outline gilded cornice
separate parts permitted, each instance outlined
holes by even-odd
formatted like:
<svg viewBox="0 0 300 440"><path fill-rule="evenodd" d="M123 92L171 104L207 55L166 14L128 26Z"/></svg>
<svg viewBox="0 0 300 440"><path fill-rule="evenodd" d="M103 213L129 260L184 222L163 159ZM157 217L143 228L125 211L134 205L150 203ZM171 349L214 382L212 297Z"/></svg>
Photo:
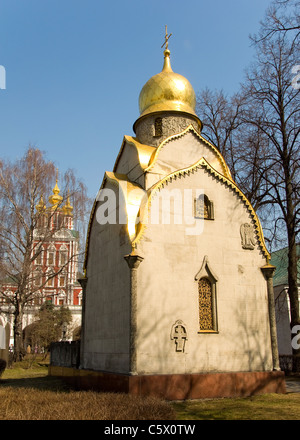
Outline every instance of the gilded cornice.
<svg viewBox="0 0 300 440"><path fill-rule="evenodd" d="M125 203L125 207L127 223L127 227L128 233L130 240L133 240L136 234L136 220L140 208L141 202L146 193L138 184L132 182L128 179L127 175L111 172L105 172L105 173L98 195L104 187L106 182L109 182L117 187L121 189L122 193ZM94 201L89 221L87 233L86 245L85 250L84 271L86 270L87 264L89 243L91 227L94 217L96 209L98 196Z"/></svg>
<svg viewBox="0 0 300 440"><path fill-rule="evenodd" d="M84 276L86 276L86 272L88 255L89 241L90 237L91 227L94 216L95 211L97 203L97 199L95 199L92 207L88 225L87 232L85 247L85 251L83 267Z"/></svg>
<svg viewBox="0 0 300 440"><path fill-rule="evenodd" d="M126 144L132 145L136 150L138 156L139 162L140 165L143 170L148 167L150 160L152 155L156 149L156 147L151 146L144 144L142 144L136 140L136 138L129 136L125 135L123 139L122 145L117 157L113 170L115 172L117 168L120 158L124 150Z"/></svg>
<svg viewBox="0 0 300 440"><path fill-rule="evenodd" d="M236 184L232 179L229 179L221 174L216 170L210 166L210 164L204 159L203 167L204 167L215 177L220 181L226 184L226 186L231 187L240 197L250 213L253 219L254 225L255 230L259 244L264 255L268 263L271 257L271 256L266 246L264 238L263 232L260 221L255 211L250 202L245 195Z"/></svg>
<svg viewBox="0 0 300 440"><path fill-rule="evenodd" d="M151 158L149 166L145 170L145 172L149 172L153 167L158 158L160 151L164 148L166 144L173 140L178 139L190 132L194 134L197 138L206 144L214 153L219 161L225 176L232 181L232 177L229 168L226 163L225 160L217 148L198 133L195 129L191 123L187 128L178 134L172 135L164 140L157 148L154 152Z"/></svg>
<svg viewBox="0 0 300 440"><path fill-rule="evenodd" d="M165 145L171 141L182 137L188 133L191 132L200 140L206 144L215 154L222 168L224 175L232 181L232 177L229 168L226 163L224 158L217 148L206 139L198 133L195 129L191 123L186 129L179 133L172 135L167 138L157 147L150 146L139 142L134 137L130 136L124 136L121 148L119 152L114 166L113 171L116 172L117 166L126 144L127 143L135 147L137 152L140 165L144 172L148 172L152 169L156 162L159 156L160 151L165 147Z"/></svg>
<svg viewBox="0 0 300 440"><path fill-rule="evenodd" d="M241 199L251 215L254 223L255 230L259 245L267 261L271 258L265 244L263 233L259 219L254 209L248 199L231 178L221 174L208 163L205 158L202 158L191 166L171 173L165 177L151 188L148 192L148 196L146 204L143 210L147 216L151 205L151 201L156 192L160 190L166 184L179 176L183 176L184 177L199 168L204 168L213 176L228 187L232 188ZM139 229L137 236L132 242L132 247L135 248L142 238L147 222L144 214L143 218L144 220Z"/></svg>
<svg viewBox="0 0 300 440"><path fill-rule="evenodd" d="M124 148L125 142L129 142L137 148L138 155L143 149L149 159L148 165L143 172L148 172L153 166L157 159L160 150L169 142L184 135L189 132L193 132L196 136L213 150L218 158L225 174L222 174L210 165L204 157L192 165L183 169L175 171L166 176L146 192L137 184L130 181L126 175L113 172L106 172L101 186L99 192L103 188L107 180L122 188L127 210L129 205L134 204L136 209L134 215L131 215L132 230L129 234L132 244L133 250L142 238L147 222L146 218L151 206L151 201L156 192L163 188L165 184L180 176L184 177L199 168L204 168L218 180L234 190L237 193L252 216L259 245L267 261L271 258L265 244L263 233L259 219L253 207L246 197L233 180L231 176L230 171L223 157L217 149L197 132L191 124L189 127L179 134L171 136L162 142L158 148L152 147L138 143L135 139L125 135L114 169L116 169L119 158ZM87 264L89 240L91 227L95 212L97 203L97 199L95 199L91 213L88 226L85 253L84 271L86 270ZM133 220L138 214L142 220L138 225L135 225L135 234L133 234ZM134 197L129 195L134 189ZM142 203L144 196L146 196L146 202ZM147 158L141 162L145 165ZM124 185L126 182L126 192L124 192Z"/></svg>

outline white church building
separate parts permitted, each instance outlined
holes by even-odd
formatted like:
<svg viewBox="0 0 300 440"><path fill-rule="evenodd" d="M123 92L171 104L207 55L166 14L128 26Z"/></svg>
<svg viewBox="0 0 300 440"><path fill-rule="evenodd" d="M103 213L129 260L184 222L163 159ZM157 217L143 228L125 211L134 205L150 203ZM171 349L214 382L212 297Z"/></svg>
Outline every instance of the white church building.
<svg viewBox="0 0 300 440"><path fill-rule="evenodd" d="M112 172L106 172L91 214L86 249L80 368L74 375L82 379L82 384L143 395L151 394L174 399L252 395L259 392L284 392L284 376L279 367L272 277L274 270L266 247L260 222L252 206L236 184L224 159L218 150L201 135L202 124L195 112L196 100L194 90L186 78L172 71L167 37L162 71L148 80L140 92L139 101L140 114L134 125L135 137L125 135ZM53 366L49 374L65 374Z"/></svg>

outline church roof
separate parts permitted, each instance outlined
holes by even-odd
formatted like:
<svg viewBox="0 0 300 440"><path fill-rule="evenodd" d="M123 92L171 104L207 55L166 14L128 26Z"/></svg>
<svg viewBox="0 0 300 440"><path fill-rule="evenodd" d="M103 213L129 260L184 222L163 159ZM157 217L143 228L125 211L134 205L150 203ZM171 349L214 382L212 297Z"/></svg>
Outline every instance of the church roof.
<svg viewBox="0 0 300 440"><path fill-rule="evenodd" d="M141 218L146 218L148 207L150 207L152 198L156 192L163 188L166 183L171 181L178 176L183 176L188 175L199 168L204 168L214 177L219 181L225 184L229 188L231 188L234 192L238 194L244 204L251 214L254 224L255 231L258 241L258 243L267 261L270 259L270 254L265 244L264 237L260 221L253 207L247 198L232 179L220 173L215 169L202 157L201 159L191 166L174 172L167 175L153 186L148 192L148 197L141 210L142 212ZM146 226L146 222L144 220L140 225L139 229L137 229L137 234L132 243L133 249L143 236L143 232Z"/></svg>
<svg viewBox="0 0 300 440"><path fill-rule="evenodd" d="M275 287L280 285L284 285L288 286L288 247L272 252L271 257L271 261L274 266L276 266L276 270L273 279L273 284ZM298 282L300 285L300 257L297 262L298 268ZM297 244L297 255L300 256L300 244Z"/></svg>
<svg viewBox="0 0 300 440"><path fill-rule="evenodd" d="M264 237L260 221L253 207L246 197L233 180L228 166L218 149L203 137L191 125L181 133L171 136L163 141L157 148L141 144L134 138L129 136L125 136L118 156L114 168L115 171L127 142L134 146L138 154L142 159L141 167L144 167L144 172L150 171L158 158L161 150L166 143L191 131L214 152L222 172L213 167L204 157L184 169L177 170L167 175L147 191L140 187L137 183L130 181L127 175L114 172L105 172L102 184L100 190L104 187L107 181L109 181L121 188L124 196L128 218L128 229L133 249L140 240L141 240L145 226L148 206L151 204L151 199L154 194L166 181L171 180L177 175L184 175L200 167L206 168L217 180L221 181L231 188L239 195L251 214L255 225L255 230L258 238L258 242L267 261L270 256L265 244ZM97 204L97 198L93 206L88 227L86 243L84 269L87 265L87 260L91 227ZM136 225L136 219L138 215L143 221Z"/></svg>
<svg viewBox="0 0 300 440"><path fill-rule="evenodd" d="M160 145L156 148L152 155L148 167L144 170L147 172L151 170L154 166L158 158L160 153L165 146L171 141L179 138L184 136L188 133L192 133L210 149L214 154L218 163L218 166L222 169L222 173L226 177L232 180L231 172L225 161L225 160L219 150L212 144L196 131L193 125L189 125L186 129L179 133L173 135L162 141ZM194 164L192 163L189 165L193 166Z"/></svg>
<svg viewBox="0 0 300 440"><path fill-rule="evenodd" d="M128 145L135 148L137 156L137 162L145 173L152 170L161 152L166 146L170 142L186 135L191 132L212 151L215 157L215 161L217 165L211 164L221 170L223 175L232 180L231 172L222 155L218 149L194 129L193 125L189 125L186 129L179 133L170 136L161 142L159 146L155 147L139 143L135 137L125 135L112 172L116 173L121 160L122 154ZM193 166L193 163L189 164Z"/></svg>
<svg viewBox="0 0 300 440"><path fill-rule="evenodd" d="M138 156L138 161L142 169L143 169L147 168L150 162L152 156L156 150L156 147L155 147L140 143L135 137L125 135L123 139L122 145L114 165L113 171L116 172L118 164L120 160L122 154L127 144L128 145L133 146L135 149Z"/></svg>

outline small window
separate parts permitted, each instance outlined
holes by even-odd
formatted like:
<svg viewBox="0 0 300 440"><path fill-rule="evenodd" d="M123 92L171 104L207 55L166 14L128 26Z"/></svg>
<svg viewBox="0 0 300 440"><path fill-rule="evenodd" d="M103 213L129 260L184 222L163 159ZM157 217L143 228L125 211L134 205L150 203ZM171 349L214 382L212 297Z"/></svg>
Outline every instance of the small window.
<svg viewBox="0 0 300 440"><path fill-rule="evenodd" d="M161 137L163 133L162 124L162 119L163 118L159 117L155 119L154 126L154 136L157 137Z"/></svg>
<svg viewBox="0 0 300 440"><path fill-rule="evenodd" d="M47 256L47 265L51 266L55 265L55 261L56 251L55 246L51 245L48 249Z"/></svg>
<svg viewBox="0 0 300 440"><path fill-rule="evenodd" d="M60 275L59 278L59 287L64 287L65 285L65 275Z"/></svg>
<svg viewBox="0 0 300 440"><path fill-rule="evenodd" d="M66 265L68 260L68 248L64 245L60 247L59 252L59 265L62 266Z"/></svg>
<svg viewBox="0 0 300 440"><path fill-rule="evenodd" d="M208 220L213 220L214 218L214 213L213 202L209 199L207 195L203 194L201 194L194 202L194 214L195 218L200 218Z"/></svg>
<svg viewBox="0 0 300 440"><path fill-rule="evenodd" d="M48 269L46 273L46 277L47 283L46 282L47 287L54 287L55 279L54 273L53 269L49 268L51 269Z"/></svg>
<svg viewBox="0 0 300 440"><path fill-rule="evenodd" d="M42 265L42 251L37 255L36 260L36 265Z"/></svg>
<svg viewBox="0 0 300 440"><path fill-rule="evenodd" d="M65 252L61 252L60 255L60 263L61 265L65 265L67 262L67 252L63 251Z"/></svg>
<svg viewBox="0 0 300 440"><path fill-rule="evenodd" d="M53 274L48 274L48 276L51 276L50 278L48 279L47 284L48 287L54 287L54 277L52 276L51 275Z"/></svg>

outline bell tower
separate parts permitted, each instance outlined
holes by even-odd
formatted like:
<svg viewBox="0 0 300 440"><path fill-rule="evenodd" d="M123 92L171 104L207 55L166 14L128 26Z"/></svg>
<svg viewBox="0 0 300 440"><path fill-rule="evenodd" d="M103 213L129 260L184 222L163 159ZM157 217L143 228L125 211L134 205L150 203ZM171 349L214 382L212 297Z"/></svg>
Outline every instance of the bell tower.
<svg viewBox="0 0 300 440"><path fill-rule="evenodd" d="M63 305L67 306L80 305L81 301L81 287L77 284L78 258L78 232L73 229L73 207L70 201L70 195L69 190L65 199L61 194L58 185L58 172L57 172L55 185L48 199L50 205L47 207L42 196L36 207L38 215L38 226L34 233L36 238L34 243L34 247L42 246L42 251L40 252L33 265L33 272L40 275L33 278L43 285L39 297L45 298L55 305ZM42 280L49 279L46 283ZM44 237L41 241L41 233ZM54 274L53 278L50 274Z"/></svg>

